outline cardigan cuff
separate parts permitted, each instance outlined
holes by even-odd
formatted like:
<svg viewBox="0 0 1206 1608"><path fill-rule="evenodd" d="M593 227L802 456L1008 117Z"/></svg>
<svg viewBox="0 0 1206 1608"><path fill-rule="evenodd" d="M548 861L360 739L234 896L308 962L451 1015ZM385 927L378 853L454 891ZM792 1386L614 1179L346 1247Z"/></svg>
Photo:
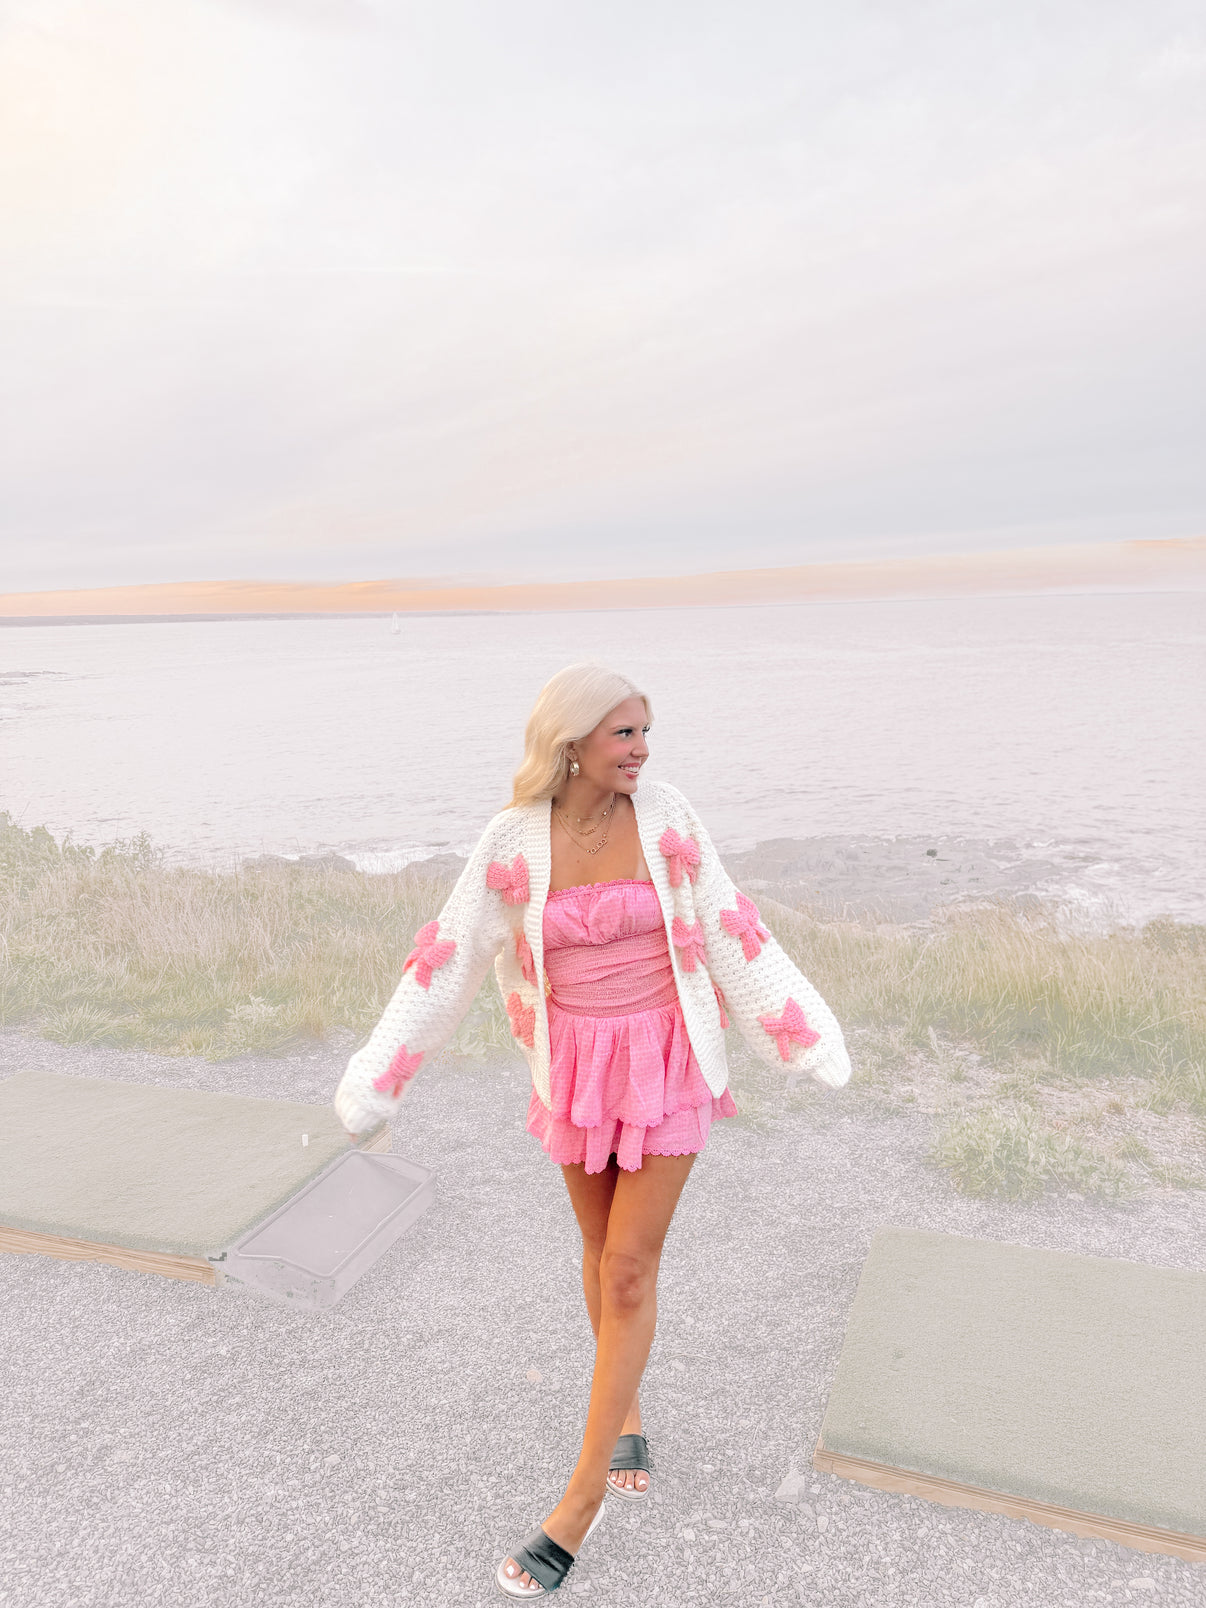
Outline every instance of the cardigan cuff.
<svg viewBox="0 0 1206 1608"><path fill-rule="evenodd" d="M376 1102L368 1103L356 1095L352 1089L339 1087L333 1099L334 1108L345 1130L358 1136L385 1120L389 1120L389 1114L383 1111Z"/></svg>
<svg viewBox="0 0 1206 1608"><path fill-rule="evenodd" d="M830 1047L825 1055L814 1060L804 1058L798 1070L833 1088L841 1088L849 1082L852 1072L849 1056L844 1044Z"/></svg>

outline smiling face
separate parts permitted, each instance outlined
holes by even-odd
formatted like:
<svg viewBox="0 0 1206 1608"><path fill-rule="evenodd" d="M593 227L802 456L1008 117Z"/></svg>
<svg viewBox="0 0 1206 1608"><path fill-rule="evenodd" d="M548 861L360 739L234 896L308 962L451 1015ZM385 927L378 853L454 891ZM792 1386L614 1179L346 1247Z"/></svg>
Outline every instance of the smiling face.
<svg viewBox="0 0 1206 1608"><path fill-rule="evenodd" d="M579 778L607 793L614 791L631 795L636 790L639 772L649 753L647 742L648 719L643 699L634 695L618 705L585 737L566 746L571 758L577 758L580 768Z"/></svg>

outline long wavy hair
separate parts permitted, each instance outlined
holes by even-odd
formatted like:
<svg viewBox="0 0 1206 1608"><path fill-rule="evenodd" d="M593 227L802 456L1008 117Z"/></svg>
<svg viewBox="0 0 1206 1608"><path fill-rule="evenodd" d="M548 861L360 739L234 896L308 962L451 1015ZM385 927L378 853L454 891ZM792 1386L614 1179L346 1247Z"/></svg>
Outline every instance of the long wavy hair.
<svg viewBox="0 0 1206 1608"><path fill-rule="evenodd" d="M506 807L517 807L552 797L569 778L569 761L565 746L588 735L617 705L634 696L643 699L648 722L652 722L653 713L649 697L628 678L601 665L587 662L570 665L555 674L543 687L536 700L526 725L524 757L514 776L512 797Z"/></svg>

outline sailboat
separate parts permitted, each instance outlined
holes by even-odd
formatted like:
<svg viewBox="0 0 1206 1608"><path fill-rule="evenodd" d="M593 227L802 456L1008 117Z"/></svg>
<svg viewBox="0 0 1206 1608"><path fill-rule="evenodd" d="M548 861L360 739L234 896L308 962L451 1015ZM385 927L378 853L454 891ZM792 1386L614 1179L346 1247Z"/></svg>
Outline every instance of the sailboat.
<svg viewBox="0 0 1206 1608"><path fill-rule="evenodd" d="M392 615L389 630L391 634L400 634L401 628L398 615L395 611Z"/></svg>

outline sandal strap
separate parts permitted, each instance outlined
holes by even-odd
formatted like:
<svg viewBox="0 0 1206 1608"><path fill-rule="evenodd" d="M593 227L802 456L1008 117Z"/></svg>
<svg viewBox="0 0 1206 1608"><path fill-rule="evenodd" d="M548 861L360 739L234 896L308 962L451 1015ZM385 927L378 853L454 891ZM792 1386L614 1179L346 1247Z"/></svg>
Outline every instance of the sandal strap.
<svg viewBox="0 0 1206 1608"><path fill-rule="evenodd" d="M610 1470L620 1470L637 1469L652 1472L654 1467L645 1435L639 1432L619 1436L610 1465Z"/></svg>
<svg viewBox="0 0 1206 1608"><path fill-rule="evenodd" d="M518 1546L509 1553L521 1570L526 1572L547 1590L553 1590L561 1585L575 1557L546 1533L543 1526L537 1526Z"/></svg>

